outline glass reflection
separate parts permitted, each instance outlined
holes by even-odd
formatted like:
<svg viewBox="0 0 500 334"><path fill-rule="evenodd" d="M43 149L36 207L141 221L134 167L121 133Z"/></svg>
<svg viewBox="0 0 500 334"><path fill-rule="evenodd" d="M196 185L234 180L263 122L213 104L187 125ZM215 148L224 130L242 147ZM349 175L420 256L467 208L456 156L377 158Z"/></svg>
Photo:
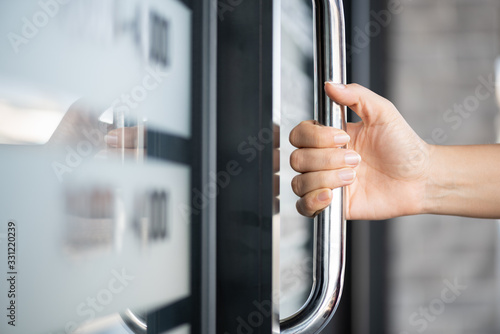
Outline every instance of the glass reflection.
<svg viewBox="0 0 500 334"><path fill-rule="evenodd" d="M14 216L37 206L25 216L26 236L35 225L53 229L24 249L25 277L35 270L32 264L39 259L30 253L52 252L43 260L51 264L51 273L63 273L65 284L51 302L56 306L51 310L39 306L48 298L38 296L29 302L33 308L25 312L25 332L38 333L57 328L62 333L130 333L119 313L109 314L130 307L157 308L190 294L189 224L176 224L174 229L166 223L180 219L173 209L189 201L190 165L158 154L183 149L175 140L188 142L191 135L191 42L191 10L180 1L156 1L77 0L69 2L51 2L55 7L42 7L37 0L0 3L0 33L4 36L15 33L28 42L12 46L7 38L0 43L0 156L13 158L8 170L9 185L23 184L13 200L21 209L13 210ZM79 313L77 307L89 296L98 296L111 270L121 270L122 265L136 280L106 308L90 317ZM29 282L40 296L46 296L50 280L30 278ZM53 11L49 22L41 28L31 18L46 14L43 8ZM25 24L35 27L38 33L28 39L22 36ZM52 219L40 216L41 206L53 212ZM26 176L14 168L34 164ZM28 196L19 196L28 188L34 192ZM102 287L97 283L99 276L104 282ZM6 199L8 190L0 189ZM148 149L148 131L151 144Z"/></svg>

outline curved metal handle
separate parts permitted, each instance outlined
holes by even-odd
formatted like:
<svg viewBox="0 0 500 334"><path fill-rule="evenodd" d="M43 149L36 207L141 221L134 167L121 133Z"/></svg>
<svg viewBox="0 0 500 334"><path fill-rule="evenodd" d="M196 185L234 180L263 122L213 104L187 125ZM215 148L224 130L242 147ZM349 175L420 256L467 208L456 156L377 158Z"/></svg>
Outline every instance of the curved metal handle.
<svg viewBox="0 0 500 334"><path fill-rule="evenodd" d="M315 218L313 261L313 285L311 293L304 306L295 314L281 321L280 326L280 332L284 334L310 334L317 333L323 329L332 317L339 303L343 286L345 262L345 244L346 228L344 206L344 187L333 190L332 204ZM325 81L329 81L346 84L345 45L345 26L342 0L313 0L314 22L315 90L315 118L323 125L346 129L346 114L345 107L332 102L323 90Z"/></svg>
<svg viewBox="0 0 500 334"><path fill-rule="evenodd" d="M120 313L120 316L125 324L132 333L137 334L147 334L147 324L146 319L140 315L137 314L127 308L124 313Z"/></svg>

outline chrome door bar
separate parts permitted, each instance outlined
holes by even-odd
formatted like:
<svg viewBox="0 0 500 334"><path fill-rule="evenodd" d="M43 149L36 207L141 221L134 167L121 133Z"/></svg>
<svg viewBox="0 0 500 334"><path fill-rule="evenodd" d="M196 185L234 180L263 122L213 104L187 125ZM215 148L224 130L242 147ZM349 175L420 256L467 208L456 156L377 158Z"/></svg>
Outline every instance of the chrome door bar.
<svg viewBox="0 0 500 334"><path fill-rule="evenodd" d="M345 188L333 189L333 197L331 205L316 217L314 222L313 277L313 285L311 293L305 304L297 313L280 321L280 332L284 334L310 334L317 333L325 327L332 317L339 303L342 291L344 278L346 227L344 205ZM314 27L315 117L320 124L346 130L346 111L344 106L340 106L329 99L324 90L324 82L329 81L346 84L345 24L342 0L313 0Z"/></svg>

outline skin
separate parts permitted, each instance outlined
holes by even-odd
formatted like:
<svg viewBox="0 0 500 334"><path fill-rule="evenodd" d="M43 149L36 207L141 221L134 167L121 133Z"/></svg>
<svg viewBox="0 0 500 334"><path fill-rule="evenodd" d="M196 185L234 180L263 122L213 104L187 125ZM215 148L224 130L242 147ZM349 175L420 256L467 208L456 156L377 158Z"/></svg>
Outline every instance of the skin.
<svg viewBox="0 0 500 334"><path fill-rule="evenodd" d="M297 149L291 155L290 162L293 169L300 173L292 181L292 189L300 198L297 202L297 209L302 215L313 217L331 203L331 189L346 185L346 218L353 220L374 220L387 219L400 216L431 213L486 218L500 218L500 168L500 145L454 146L437 146L427 144L413 131L390 101L357 84L343 85L327 83L325 89L328 96L337 103L349 107L363 119L357 123L348 123L346 131L320 125L314 121L305 121L296 126L290 134L290 141Z"/></svg>
<svg viewBox="0 0 500 334"><path fill-rule="evenodd" d="M127 127L123 128L119 128L110 130L104 138L106 142L109 147L133 149L138 147L138 139L137 139L139 132L138 127ZM146 130L143 130L144 135Z"/></svg>

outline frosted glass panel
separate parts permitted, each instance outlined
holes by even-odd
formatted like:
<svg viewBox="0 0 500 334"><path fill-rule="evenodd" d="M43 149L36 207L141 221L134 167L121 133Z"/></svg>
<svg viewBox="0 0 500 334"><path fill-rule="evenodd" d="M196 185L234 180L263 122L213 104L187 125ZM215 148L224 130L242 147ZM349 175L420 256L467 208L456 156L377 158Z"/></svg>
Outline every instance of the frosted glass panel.
<svg viewBox="0 0 500 334"><path fill-rule="evenodd" d="M3 177L0 195L0 228L2 260L0 266L3 275L9 278L0 281L0 300L4 310L11 304L15 329L5 321L0 322L0 331L11 333L39 333L59 329L63 323L68 333L77 325L126 308L149 309L189 296L190 277L189 236L190 228L188 214L190 168L181 165L149 162L145 164L93 161L86 162L73 171L73 176L60 183L51 166L59 157L37 147L0 147L0 155L3 161L0 172Z"/></svg>
<svg viewBox="0 0 500 334"><path fill-rule="evenodd" d="M0 333L86 333L92 333L99 325L123 327L117 314L127 309L149 311L191 296L190 212L191 168L185 160L162 156L158 152L178 152L177 143L189 143L191 129L191 11L178 0L125 1L103 0L30 0L0 3L0 12L0 47L0 210L0 306L1 310Z"/></svg>
<svg viewBox="0 0 500 334"><path fill-rule="evenodd" d="M0 138L5 137L22 142L33 129L27 126L33 124L19 121L19 116L37 111L44 114L44 121L54 125L77 99L85 99L102 111L111 107L132 117L150 121L159 130L186 137L190 137L190 69L191 49L189 41L191 37L191 12L177 1L105 1L76 0L61 4L57 0L30 1L4 2L0 3L0 34L7 37L0 39L0 117L4 120L15 123L22 136L0 134ZM37 142L42 143L47 139L47 134L37 136Z"/></svg>

